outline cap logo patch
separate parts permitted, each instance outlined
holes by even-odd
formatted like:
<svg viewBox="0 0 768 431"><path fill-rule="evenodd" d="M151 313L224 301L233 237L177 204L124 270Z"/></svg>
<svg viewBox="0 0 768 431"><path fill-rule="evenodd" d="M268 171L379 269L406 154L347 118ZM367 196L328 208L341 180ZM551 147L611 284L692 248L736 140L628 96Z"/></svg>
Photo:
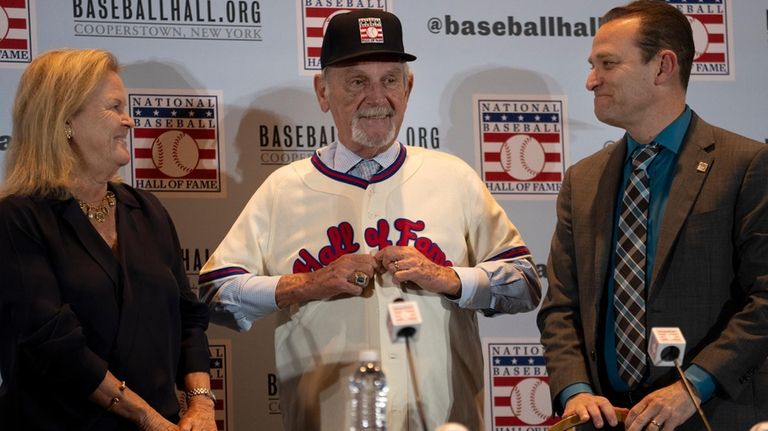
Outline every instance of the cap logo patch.
<svg viewBox="0 0 768 431"><path fill-rule="evenodd" d="M358 18L360 33L360 42L364 44L369 43L384 43L384 39L381 18L370 17L372 18Z"/></svg>

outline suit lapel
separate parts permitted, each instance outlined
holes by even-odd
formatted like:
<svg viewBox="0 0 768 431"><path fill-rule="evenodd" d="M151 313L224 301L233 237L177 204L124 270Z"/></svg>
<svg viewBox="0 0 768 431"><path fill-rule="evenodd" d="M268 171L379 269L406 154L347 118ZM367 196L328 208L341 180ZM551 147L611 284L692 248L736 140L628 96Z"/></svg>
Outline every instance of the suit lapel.
<svg viewBox="0 0 768 431"><path fill-rule="evenodd" d="M595 266L594 270L595 284L598 288L601 295L605 285L612 253L613 227L615 223L614 214L617 203L618 189L623 173L623 164L626 153L626 140L623 138L613 146L613 150L609 154L604 169L599 171L603 172L599 180L596 193L592 200L594 207Z"/></svg>
<svg viewBox="0 0 768 431"><path fill-rule="evenodd" d="M649 293L649 297L654 293L658 276L666 265L671 251L678 237L682 227L697 198L714 161L713 149L714 137L710 126L701 120L697 115L693 114L688 132L684 140L675 168L674 178L671 185L666 207L660 228L655 260Z"/></svg>

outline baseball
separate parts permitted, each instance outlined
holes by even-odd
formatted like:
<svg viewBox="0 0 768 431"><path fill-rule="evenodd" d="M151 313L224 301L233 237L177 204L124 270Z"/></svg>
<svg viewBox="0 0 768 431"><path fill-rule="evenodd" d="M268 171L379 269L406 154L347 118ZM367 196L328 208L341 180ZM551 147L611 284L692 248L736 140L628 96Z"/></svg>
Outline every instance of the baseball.
<svg viewBox="0 0 768 431"><path fill-rule="evenodd" d="M171 130L163 133L155 139L152 145L152 158L155 165L163 174L173 178L179 178L187 175L196 168L199 161L199 149L195 140L188 134L179 130Z"/></svg>
<svg viewBox="0 0 768 431"><path fill-rule="evenodd" d="M691 16L687 16L692 29L695 51L694 56L694 60L698 59L707 49L709 44L709 35L707 30L703 23L699 20Z"/></svg>
<svg viewBox="0 0 768 431"><path fill-rule="evenodd" d="M500 160L504 171L516 180L525 181L533 179L542 172L545 162L545 154L543 146L534 138L530 136L521 134L513 136L506 140L502 146L500 152Z"/></svg>
<svg viewBox="0 0 768 431"><path fill-rule="evenodd" d="M534 378L529 378L521 381L513 388L510 396L511 406L514 415L527 424L532 425L536 425L541 424L551 417L552 413L549 387L547 383L540 379Z"/></svg>
<svg viewBox="0 0 768 431"><path fill-rule="evenodd" d="M2 6L0 6L0 40L3 40L6 36L9 30L9 19L7 15L7 14Z"/></svg>

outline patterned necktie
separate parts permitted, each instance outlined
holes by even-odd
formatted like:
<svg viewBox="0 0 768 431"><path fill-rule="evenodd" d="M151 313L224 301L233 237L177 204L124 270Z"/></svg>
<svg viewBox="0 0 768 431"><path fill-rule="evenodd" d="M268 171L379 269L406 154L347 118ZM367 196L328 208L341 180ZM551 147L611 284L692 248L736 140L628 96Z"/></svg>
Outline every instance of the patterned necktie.
<svg viewBox="0 0 768 431"><path fill-rule="evenodd" d="M382 166L376 161L372 159L364 159L359 162L351 169L348 172L348 174L365 180L370 180L370 178L382 169Z"/></svg>
<svg viewBox="0 0 768 431"><path fill-rule="evenodd" d="M614 304L616 315L615 327L618 369L620 377L633 389L642 378L646 367L646 330L645 326L646 308L646 252L647 220L650 197L649 180L647 169L659 150L658 145L647 145L634 152L632 163L633 169L623 195L616 248L616 261L614 274L615 286Z"/></svg>

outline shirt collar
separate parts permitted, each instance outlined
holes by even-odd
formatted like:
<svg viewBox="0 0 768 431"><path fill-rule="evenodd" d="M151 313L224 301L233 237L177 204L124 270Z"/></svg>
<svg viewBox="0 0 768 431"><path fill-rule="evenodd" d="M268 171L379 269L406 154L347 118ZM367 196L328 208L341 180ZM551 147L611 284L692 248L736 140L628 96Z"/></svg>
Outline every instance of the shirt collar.
<svg viewBox="0 0 768 431"><path fill-rule="evenodd" d="M333 144L335 152L330 160L332 163L326 163L329 167L338 172L347 172L363 159L342 144L335 142ZM373 160L377 161L384 169L393 164L397 158L400 152L400 145L396 140L387 150L375 156ZM321 157L324 163L330 161Z"/></svg>
<svg viewBox="0 0 768 431"><path fill-rule="evenodd" d="M684 112L658 134L652 141L666 149L673 152L674 154L678 154L692 117L692 112L688 105L686 105ZM631 158L637 148L643 146L627 133L627 153L625 157L625 162Z"/></svg>

